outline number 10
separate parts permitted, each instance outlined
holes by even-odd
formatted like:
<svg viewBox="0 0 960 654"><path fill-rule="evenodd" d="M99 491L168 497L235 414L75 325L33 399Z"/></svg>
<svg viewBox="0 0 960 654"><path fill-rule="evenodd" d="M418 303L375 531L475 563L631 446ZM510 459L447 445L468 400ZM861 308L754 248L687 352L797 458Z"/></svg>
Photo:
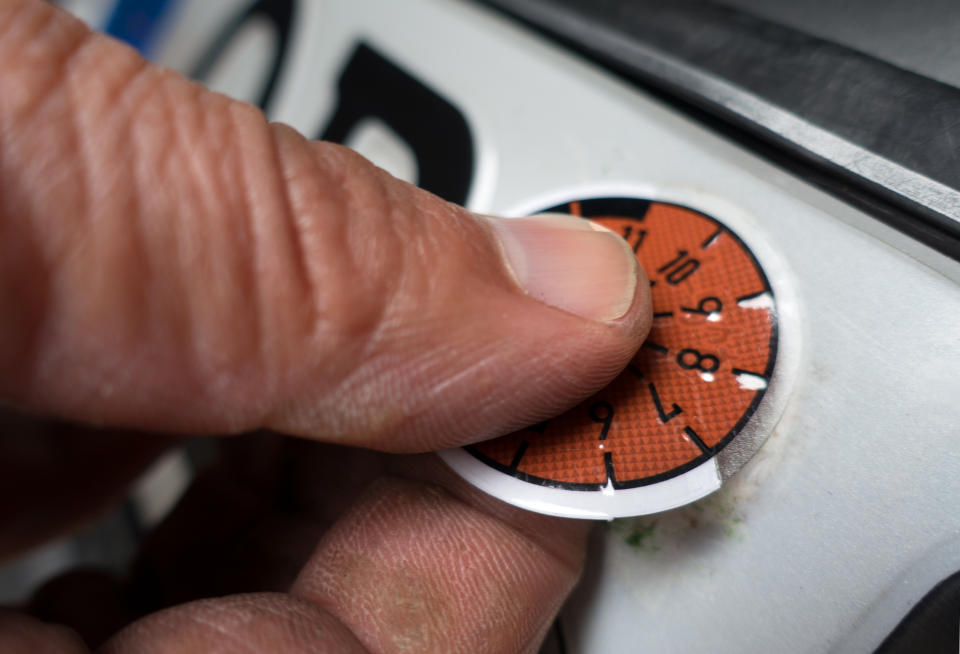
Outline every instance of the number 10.
<svg viewBox="0 0 960 654"><path fill-rule="evenodd" d="M669 262L657 269L657 272L666 273L665 278L668 283L672 285L677 285L686 279L698 269L700 265L700 261L694 258L688 258L688 252L684 250L679 250L677 256Z"/></svg>

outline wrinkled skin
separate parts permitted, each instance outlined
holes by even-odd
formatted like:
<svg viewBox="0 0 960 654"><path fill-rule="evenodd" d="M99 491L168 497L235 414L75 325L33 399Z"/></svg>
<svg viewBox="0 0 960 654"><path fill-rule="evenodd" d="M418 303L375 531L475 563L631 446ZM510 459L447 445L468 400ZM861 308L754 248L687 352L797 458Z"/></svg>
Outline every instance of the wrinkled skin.
<svg viewBox="0 0 960 654"><path fill-rule="evenodd" d="M309 142L288 126L267 123L260 112L156 67L40 0L3 0L0 11L0 398L7 408L0 421L0 554L5 558L83 525L123 496L126 485L163 451L187 437L224 436L221 460L200 475L172 515L148 538L129 579L114 579L92 571L73 572L41 589L24 612L0 612L0 652L185 652L218 651L533 652L580 572L586 525L525 513L474 491L431 456L382 454L425 452L497 436L558 413L602 387L626 365L650 327L649 295L642 282L627 314L613 321L594 322L529 298L505 268L501 251L486 221L398 180L343 147Z"/></svg>

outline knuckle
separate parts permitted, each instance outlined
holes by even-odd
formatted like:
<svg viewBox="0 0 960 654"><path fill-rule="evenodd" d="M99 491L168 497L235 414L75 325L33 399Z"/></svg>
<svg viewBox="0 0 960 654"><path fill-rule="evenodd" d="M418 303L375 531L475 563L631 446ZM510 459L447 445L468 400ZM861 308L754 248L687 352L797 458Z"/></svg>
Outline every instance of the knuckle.
<svg viewBox="0 0 960 654"><path fill-rule="evenodd" d="M369 164L343 148L309 145L301 152L293 153L284 161L291 251L311 308L311 327L318 342L326 344L320 353L332 374L340 362L357 361L356 352L373 346L381 326L387 318L408 272L404 255L404 226L395 217L389 190Z"/></svg>

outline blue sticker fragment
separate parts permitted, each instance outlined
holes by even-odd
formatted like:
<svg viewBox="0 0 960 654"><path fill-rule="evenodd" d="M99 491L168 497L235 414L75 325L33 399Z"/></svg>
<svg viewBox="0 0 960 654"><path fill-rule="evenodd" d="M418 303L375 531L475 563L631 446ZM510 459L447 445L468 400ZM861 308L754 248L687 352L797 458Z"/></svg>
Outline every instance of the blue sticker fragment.
<svg viewBox="0 0 960 654"><path fill-rule="evenodd" d="M176 3L176 0L117 0L104 31L108 34L133 46L143 54L147 54L152 43L165 16Z"/></svg>

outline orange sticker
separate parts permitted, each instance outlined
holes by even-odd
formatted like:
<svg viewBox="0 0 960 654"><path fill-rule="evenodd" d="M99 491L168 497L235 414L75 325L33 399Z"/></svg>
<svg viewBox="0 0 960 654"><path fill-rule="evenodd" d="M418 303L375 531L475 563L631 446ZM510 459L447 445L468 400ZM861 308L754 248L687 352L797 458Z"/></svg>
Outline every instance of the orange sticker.
<svg viewBox="0 0 960 654"><path fill-rule="evenodd" d="M748 422L764 396L775 366L777 338L774 296L764 272L748 247L727 226L706 214L675 204L631 198L596 198L567 203L544 210L578 215L598 222L622 235L632 247L650 279L654 316L653 326L647 341L624 372L605 389L563 415L498 439L465 448L469 453L492 468L528 483L571 490L627 489L658 483L697 467L728 445Z"/></svg>

